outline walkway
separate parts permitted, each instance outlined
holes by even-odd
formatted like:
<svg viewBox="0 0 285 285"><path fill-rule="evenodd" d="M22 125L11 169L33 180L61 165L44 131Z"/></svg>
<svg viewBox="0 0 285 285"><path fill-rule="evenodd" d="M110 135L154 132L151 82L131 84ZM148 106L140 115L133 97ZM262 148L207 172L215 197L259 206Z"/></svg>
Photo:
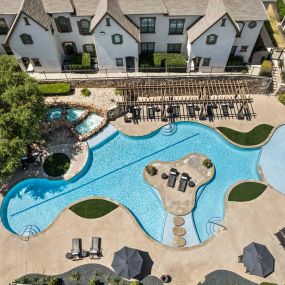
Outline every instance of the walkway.
<svg viewBox="0 0 285 285"><path fill-rule="evenodd" d="M254 241L266 245L274 256L276 261L275 272L266 279L267 282L283 284L285 277L285 266L284 251L273 234L284 226L285 208L285 195L269 189L256 200L246 203L230 203L226 213L225 224L227 231L222 231L215 237L202 246L195 247L187 250L182 249L178 250L165 247L151 240L138 226L132 216L120 207L106 216L96 220L83 219L68 210L62 213L52 226L48 230L26 242L22 241L0 226L0 261L1 259L0 276L1 284L8 284L16 277L33 272L49 274L56 274L64 272L82 264L94 262L89 259L73 262L65 259L65 255L71 248L71 238L80 237L83 241L83 248L89 250L92 235L102 237L103 258L96 262L110 268L114 252L126 245L148 252L154 263L152 274L158 276L169 273L173 279L172 284L179 285L195 285L212 271L220 269L229 270L259 284L265 280L252 275L246 274L243 265L237 263L237 258L242 252L243 247Z"/></svg>

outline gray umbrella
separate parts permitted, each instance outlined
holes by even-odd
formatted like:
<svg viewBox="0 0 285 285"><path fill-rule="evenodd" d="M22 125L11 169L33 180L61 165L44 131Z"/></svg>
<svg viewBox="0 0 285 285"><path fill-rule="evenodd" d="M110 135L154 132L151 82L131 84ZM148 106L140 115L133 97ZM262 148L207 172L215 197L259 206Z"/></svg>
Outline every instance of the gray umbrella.
<svg viewBox="0 0 285 285"><path fill-rule="evenodd" d="M123 247L123 248L116 252L115 251L114 258L112 264L113 269L114 269L117 276L127 279L129 279L133 278L141 273L142 263L143 265L143 260L138 250L131 248L127 247Z"/></svg>
<svg viewBox="0 0 285 285"><path fill-rule="evenodd" d="M253 274L258 276L265 277L274 272L274 262L275 262L274 258L267 248L266 246L254 242L244 248L243 253L243 262L249 273Z"/></svg>

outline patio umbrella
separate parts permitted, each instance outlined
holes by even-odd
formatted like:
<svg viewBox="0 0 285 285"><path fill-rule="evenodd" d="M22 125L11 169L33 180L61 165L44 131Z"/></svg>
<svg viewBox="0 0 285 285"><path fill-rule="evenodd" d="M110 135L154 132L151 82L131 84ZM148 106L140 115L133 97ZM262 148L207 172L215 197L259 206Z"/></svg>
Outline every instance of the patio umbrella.
<svg viewBox="0 0 285 285"><path fill-rule="evenodd" d="M141 273L141 269L143 262L143 260L138 250L131 248L127 247L123 247L123 248L116 252L115 251L114 258L112 264L113 269L114 269L117 276L122 278L129 279L133 278Z"/></svg>
<svg viewBox="0 0 285 285"><path fill-rule="evenodd" d="M243 253L243 258L242 262L243 262L248 272L255 275L263 277L265 277L272 273L274 270L274 262L275 262L274 258L267 248L266 246L253 242L244 248Z"/></svg>

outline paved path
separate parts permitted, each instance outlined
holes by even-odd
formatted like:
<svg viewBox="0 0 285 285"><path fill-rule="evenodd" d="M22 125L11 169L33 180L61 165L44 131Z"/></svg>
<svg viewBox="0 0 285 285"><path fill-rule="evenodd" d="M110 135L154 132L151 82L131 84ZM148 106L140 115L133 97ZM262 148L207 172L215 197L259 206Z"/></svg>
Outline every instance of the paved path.
<svg viewBox="0 0 285 285"><path fill-rule="evenodd" d="M0 273L1 285L7 284L17 277L32 272L51 274L59 274L82 264L94 262L87 259L75 262L65 259L65 253L71 250L71 239L75 237L81 237L83 241L83 248L89 250L92 235L102 237L103 258L95 262L109 267L110 268L114 252L126 245L148 252L154 263L151 274L158 276L169 273L173 279L172 285L195 285L212 271L220 269L233 271L247 279L259 283L266 280L255 276L246 274L243 265L237 263L237 257L241 254L244 247L253 241L266 245L276 259L275 272L266 279L267 282L273 282L283 284L285 279L285 264L284 251L273 234L284 226L285 214L285 196L269 188L260 197L253 201L245 203L229 203L224 223L228 230L222 231L215 237L202 246L181 250L165 247L150 239L138 226L134 219L125 209L120 207L106 216L95 220L82 219L69 210L64 211L49 229L27 242L22 241L0 226L0 258L1 262Z"/></svg>

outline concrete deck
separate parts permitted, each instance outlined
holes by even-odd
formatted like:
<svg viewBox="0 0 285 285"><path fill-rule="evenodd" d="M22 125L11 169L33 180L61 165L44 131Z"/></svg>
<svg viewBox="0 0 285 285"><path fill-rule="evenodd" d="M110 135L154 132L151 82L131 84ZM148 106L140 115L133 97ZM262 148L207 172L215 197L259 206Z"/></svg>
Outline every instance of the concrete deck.
<svg viewBox="0 0 285 285"><path fill-rule="evenodd" d="M253 103L253 108L256 114L256 117L251 119L250 121L225 118L223 119L216 119L212 122L206 121L200 121L197 119L192 121L214 127L228 127L237 130L245 132L249 131L258 125L263 124L268 124L274 126L278 126L285 123L285 106L278 101L277 97L271 96L257 95L253 95L254 102ZM140 136L148 134L169 123L168 122L154 121L139 121L139 123L135 125L132 123L124 123L124 118L120 118L112 123L116 128L122 132L127 135L134 136Z"/></svg>
<svg viewBox="0 0 285 285"><path fill-rule="evenodd" d="M222 231L214 238L203 245L188 249L175 249L166 247L150 239L138 226L134 219L124 208L120 207L106 216L95 220L82 219L69 210L64 211L48 230L26 242L13 235L1 226L0 231L0 261L1 259L0 276L1 284L6 285L18 276L33 272L49 274L56 274L64 272L82 264L93 262L88 259L75 262L65 259L65 253L71 249L71 238L80 237L83 241L83 248L89 250L92 236L102 236L103 258L95 262L110 267L114 252L124 246L134 247L148 252L154 262L152 273L157 276L164 274L170 274L173 279L172 284L179 285L195 285L209 273L215 270L223 269L232 271L248 279L259 283L266 280L252 275L246 274L243 265L237 263L237 258L242 252L243 247L254 241L266 245L276 259L275 272L266 279L267 282L275 282L283 285L285 278L285 264L284 251L273 234L284 226L285 210L285 196L269 188L258 199L245 203L230 203L226 213L225 224L229 230Z"/></svg>

